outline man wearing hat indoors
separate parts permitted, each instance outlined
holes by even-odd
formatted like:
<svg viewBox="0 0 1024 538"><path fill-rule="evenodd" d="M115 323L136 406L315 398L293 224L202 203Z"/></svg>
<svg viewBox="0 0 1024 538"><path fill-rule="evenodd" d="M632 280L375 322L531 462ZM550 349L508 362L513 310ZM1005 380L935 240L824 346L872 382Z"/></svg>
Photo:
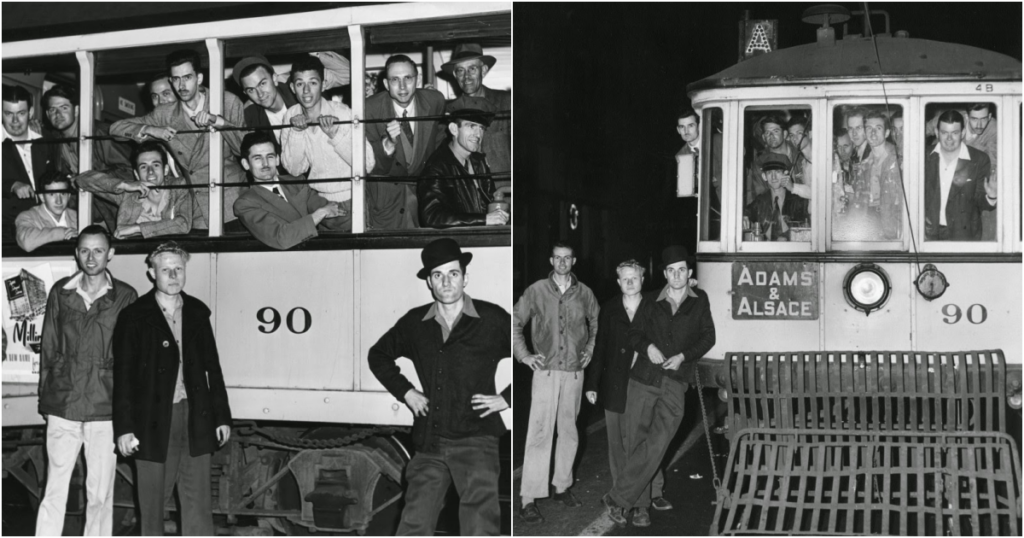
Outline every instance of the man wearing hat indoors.
<svg viewBox="0 0 1024 538"><path fill-rule="evenodd" d="M506 225L509 220L509 213L501 209L488 210L488 205L496 200L494 182L488 178L467 177L463 179L457 177L491 173L483 155L479 152L485 131L492 122L493 114L475 109L460 109L450 114L448 129L452 139L449 143L438 148L428 160L417 186L417 194L421 224L437 228L455 226L478 225Z"/></svg>
<svg viewBox="0 0 1024 538"><path fill-rule="evenodd" d="M746 208L745 214L752 223L761 223L761 229L768 232L768 239L772 241L789 240L789 227L795 223L809 221L808 200L792 194L793 184L790 174L790 162L787 156L780 154L768 154L761 166L761 177L769 189L760 194Z"/></svg>
<svg viewBox="0 0 1024 538"><path fill-rule="evenodd" d="M384 70L386 92L380 92L366 99L366 119L390 119L389 123L366 123L366 137L373 149L376 164L371 174L406 178L420 174L428 157L444 142L444 123L437 121L410 121L406 119L424 116L444 116L445 97L435 89L417 89L418 70L414 62L407 55L393 55L386 60ZM366 184L368 224L373 229L406 229L419 227L415 180L400 182L372 181Z"/></svg>
<svg viewBox="0 0 1024 538"><path fill-rule="evenodd" d="M417 452L406 468L407 491L398 535L433 535L446 492L453 481L460 497L460 530L463 535L497 535L500 531L499 480L499 439L506 430L498 412L510 408L511 386L495 395L495 374L499 361L508 356L511 345L510 316L504 309L491 303L472 299L463 290L468 284L467 268L473 254L463 252L454 240L445 237L429 243L420 254L424 266L417 274L432 292L435 301L407 312L369 351L369 367L383 386L414 413L413 440ZM422 394L402 374L395 362L400 356L411 359L424 389Z"/></svg>
<svg viewBox="0 0 1024 538"><path fill-rule="evenodd" d="M261 128L285 124L284 115L288 108L298 104L297 100L288 85L288 76L278 80L272 65L266 57L260 54L243 58L236 63L232 72L232 76L250 102L246 104L244 111L244 123L246 127ZM350 84L350 65L349 60L334 52L326 51L309 54L320 59L324 66L325 72L323 89L326 90ZM276 136L280 143L280 130L273 130Z"/></svg>
<svg viewBox="0 0 1024 538"><path fill-rule="evenodd" d="M483 80L497 60L492 56L484 55L481 46L475 43L465 43L456 46L449 62L442 65L442 70L456 81L462 92L459 97L448 103L447 108L449 112L465 108L482 110L493 113L510 112L512 108L512 97L510 91L492 89L483 85ZM511 173L511 118L495 120L489 128L481 150L485 154L490 168L496 173ZM511 178L495 180L496 187L503 192L511 194Z"/></svg>
<svg viewBox="0 0 1024 538"><path fill-rule="evenodd" d="M662 267L667 284L661 291L645 294L635 315L629 334L633 350L640 355L631 371L624 421L633 430L625 435L632 440L625 468L612 488L602 499L609 511L609 516L617 525L626 525L627 510L633 509L633 525L650 526L651 483L682 420L687 384L684 380L684 364L690 367L713 347L716 337L709 301L706 293L689 285L694 261L684 246L669 246L662 253Z"/></svg>

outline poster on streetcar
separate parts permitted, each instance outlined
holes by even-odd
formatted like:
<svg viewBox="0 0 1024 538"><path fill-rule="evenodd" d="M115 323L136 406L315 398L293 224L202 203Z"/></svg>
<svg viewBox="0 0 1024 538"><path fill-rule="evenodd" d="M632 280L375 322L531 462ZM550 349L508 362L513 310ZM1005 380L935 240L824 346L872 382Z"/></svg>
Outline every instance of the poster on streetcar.
<svg viewBox="0 0 1024 538"><path fill-rule="evenodd" d="M46 263L28 267L18 264L4 265L2 272L3 285L0 306L2 313L3 346L2 367L2 382L38 382L43 321L48 294L56 280L70 274L76 269L73 262L63 263Z"/></svg>

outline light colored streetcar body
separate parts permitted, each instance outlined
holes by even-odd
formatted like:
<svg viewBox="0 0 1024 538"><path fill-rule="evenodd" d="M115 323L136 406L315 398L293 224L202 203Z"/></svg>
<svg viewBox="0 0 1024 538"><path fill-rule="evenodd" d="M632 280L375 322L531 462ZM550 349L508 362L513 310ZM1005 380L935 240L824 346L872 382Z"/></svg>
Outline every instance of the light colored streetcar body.
<svg viewBox="0 0 1024 538"><path fill-rule="evenodd" d="M700 204L697 270L700 288L708 292L716 324L717 344L706 356L704 385L726 385L722 361L729 352L754 351L901 350L906 351L1003 350L1008 366L1008 396L1019 409L1021 354L1021 63L1012 58L977 48L920 39L877 36L878 54L870 38L839 39L832 45L809 44L760 55L688 86L688 96L701 117L702 160L698 177ZM931 111L973 102L990 103L998 113L998 203L994 241L925 241L925 124ZM833 236L833 138L840 107L863 106L884 109L888 101L889 111L900 110L904 119L902 179L909 211L904 210L898 239L869 242L841 241ZM811 226L806 240L797 242L751 241L743 237L744 195L751 128L749 118L756 113L784 109L795 110L812 117L810 166L814 176L809 204ZM743 267L765 273L764 297L771 295L771 273L778 271L782 289L796 290L799 286L786 286L784 272L811 271L812 282L786 302L782 318L741 296L752 288L736 284ZM845 275L861 263L873 263L887 273L892 293L882 308L867 314L852 307L843 296ZM915 288L919 267L935 264L950 282L947 291L934 301L926 300ZM721 181L720 207L710 208L712 164L712 136L721 147L721 161L717 164ZM709 216L721 211L719 234L709 233ZM707 124L713 117L719 120L712 133ZM680 172L681 192L687 181Z"/></svg>

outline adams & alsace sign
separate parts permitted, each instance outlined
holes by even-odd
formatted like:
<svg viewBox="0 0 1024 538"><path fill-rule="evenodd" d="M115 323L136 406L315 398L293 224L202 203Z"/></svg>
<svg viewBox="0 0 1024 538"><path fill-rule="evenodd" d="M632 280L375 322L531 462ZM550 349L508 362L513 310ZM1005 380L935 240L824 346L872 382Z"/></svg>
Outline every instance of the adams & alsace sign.
<svg viewBox="0 0 1024 538"><path fill-rule="evenodd" d="M739 320L765 320L769 319L786 320L817 320L819 315L818 274L818 264L803 262L734 262L732 266L732 318Z"/></svg>

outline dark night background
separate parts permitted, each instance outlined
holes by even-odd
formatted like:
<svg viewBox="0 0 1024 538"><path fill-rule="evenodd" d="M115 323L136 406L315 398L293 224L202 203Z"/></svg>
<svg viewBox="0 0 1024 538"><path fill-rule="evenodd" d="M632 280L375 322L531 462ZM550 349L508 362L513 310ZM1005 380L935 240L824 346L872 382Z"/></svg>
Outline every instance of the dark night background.
<svg viewBox="0 0 1024 538"><path fill-rule="evenodd" d="M613 267L628 257L657 263L662 247L681 242L693 250L696 245L696 200L674 198L674 154L683 145L675 130L675 114L687 105L686 86L738 62L738 23L747 9L751 19L777 19L779 49L814 42L817 26L800 21L802 12L815 3L557 4L516 4L513 16L517 76L515 164L520 194L525 190L528 203L516 206L516 233L517 297L529 283L546 276L550 270L548 247L557 238L567 238L578 248L576 274L603 300L617 292ZM888 11L892 31L907 30L911 37L971 45L1021 59L1021 3L869 3L869 9ZM568 203L575 203L581 212L577 231L568 230ZM862 18L854 17L847 24L852 35L862 33ZM875 16L871 22L876 33L884 32L883 19ZM851 11L863 10L863 3L841 3ZM648 278L647 286L656 286L660 278ZM837 39L844 33L841 25L836 27Z"/></svg>
<svg viewBox="0 0 1024 538"><path fill-rule="evenodd" d="M696 199L674 198L674 155L683 145L675 130L675 113L689 105L685 86L734 65L738 59L738 23L747 9L750 19L777 19L779 49L815 42L817 25L801 22L801 13L815 3L665 4L544 4L516 4L513 15L517 77L515 162L520 198L524 192L528 203L515 205L515 294L517 299L527 284L548 276L550 243L567 238L577 249L576 275L603 301L618 293L613 267L630 256L646 264L658 263L662 247L675 243L696 248ZM888 11L891 31L906 30L911 37L971 45L1021 59L1021 3L878 3L868 9ZM517 413L513 465L520 466L528 416L531 372L517 364L515 375ZM572 202L580 209L579 226L574 232L568 228L568 207ZM597 418L585 401L579 422L584 425ZM847 21L850 34L863 34L861 17ZM665 283L660 275L649 275L644 289L659 287ZM885 32L882 17L871 19L875 33ZM841 3L850 11L864 10L863 3ZM843 36L843 25L836 26L837 40Z"/></svg>

